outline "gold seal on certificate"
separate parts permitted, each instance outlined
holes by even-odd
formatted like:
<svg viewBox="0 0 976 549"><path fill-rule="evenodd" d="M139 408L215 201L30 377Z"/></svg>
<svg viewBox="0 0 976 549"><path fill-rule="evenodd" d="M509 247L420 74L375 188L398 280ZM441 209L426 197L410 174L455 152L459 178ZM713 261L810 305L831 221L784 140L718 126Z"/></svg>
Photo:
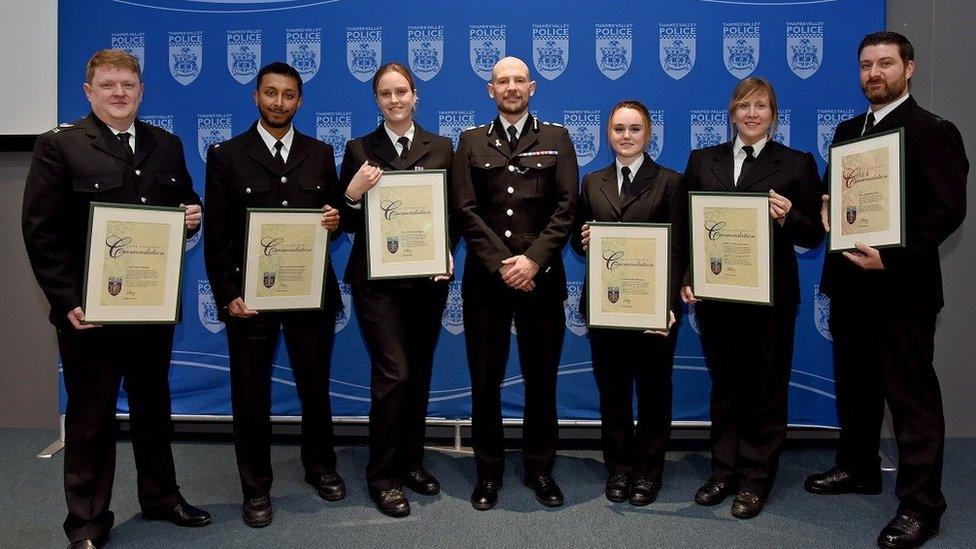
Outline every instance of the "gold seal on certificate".
<svg viewBox="0 0 976 549"><path fill-rule="evenodd" d="M689 192L692 255L691 259L692 287L695 295L702 298L768 304L772 304L772 288L771 259L772 235L767 194L754 193L731 193Z"/></svg>
<svg viewBox="0 0 976 549"><path fill-rule="evenodd" d="M178 319L180 285L185 235L184 211L179 208L163 208L100 203L92 203L90 208L88 245L82 308L85 312L86 322L102 324L123 323L176 323Z"/></svg>
<svg viewBox="0 0 976 549"><path fill-rule="evenodd" d="M443 274L448 271L448 251L446 181L446 170L385 171L378 184L365 195L365 214L369 279L416 277Z"/></svg>
<svg viewBox="0 0 976 549"><path fill-rule="evenodd" d="M830 220L829 251L851 250L858 241L874 247L902 246L904 241L904 227L902 223L904 208L904 172L903 163L904 135L903 128L833 145L830 151L829 175L830 179Z"/></svg>
<svg viewBox="0 0 976 549"><path fill-rule="evenodd" d="M669 316L670 224L606 223L590 222L590 240L587 249L587 270L588 274L587 317L591 327L655 330L668 330Z"/></svg>
<svg viewBox="0 0 976 549"><path fill-rule="evenodd" d="M320 225L322 212L318 210L300 209L248 209L246 255L244 279L244 300L249 308L260 311L303 310L321 309L323 305L326 266L328 258L329 232Z"/></svg>

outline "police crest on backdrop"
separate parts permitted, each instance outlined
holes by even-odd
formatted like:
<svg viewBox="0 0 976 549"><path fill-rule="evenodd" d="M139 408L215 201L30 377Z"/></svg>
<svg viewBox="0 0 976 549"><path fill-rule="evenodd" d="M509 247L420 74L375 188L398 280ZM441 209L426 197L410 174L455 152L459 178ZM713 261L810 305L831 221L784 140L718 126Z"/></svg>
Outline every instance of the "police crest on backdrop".
<svg viewBox="0 0 976 549"><path fill-rule="evenodd" d="M760 55L760 22L735 22L733 23L723 23L723 61L728 71L737 78L741 79L747 77L757 68Z"/></svg>
<svg viewBox="0 0 976 549"><path fill-rule="evenodd" d="M577 156L578 163L580 167L587 165L595 158L599 151L601 130L599 110L565 110L563 126L569 131Z"/></svg>
<svg viewBox="0 0 976 549"><path fill-rule="evenodd" d="M771 139L788 147L790 146L790 141L791 111L788 109L778 111L778 120L775 132Z"/></svg>
<svg viewBox="0 0 976 549"><path fill-rule="evenodd" d="M586 335L588 331L586 320L581 313L579 308L579 304L583 289L583 284L581 280L567 280L567 286L568 296L564 303L566 322L566 327L574 334L581 337Z"/></svg>
<svg viewBox="0 0 976 549"><path fill-rule="evenodd" d="M442 66L444 42L444 25L434 26L407 26L407 56L410 69L416 77L423 81L429 81L437 75Z"/></svg>
<svg viewBox="0 0 976 549"><path fill-rule="evenodd" d="M535 68L539 75L548 80L553 80L562 74L568 65L570 50L569 46L570 34L570 26L566 24L533 24L532 29L532 57Z"/></svg>
<svg viewBox="0 0 976 549"><path fill-rule="evenodd" d="M597 66L604 75L611 80L616 80L625 74L631 65L632 57L632 42L633 24L595 24L595 57Z"/></svg>
<svg viewBox="0 0 976 549"><path fill-rule="evenodd" d="M813 290L814 296L814 323L817 330L824 339L832 342L832 335L829 328L830 308L830 298L819 291L819 284L814 284Z"/></svg>
<svg viewBox="0 0 976 549"><path fill-rule="evenodd" d="M662 69L673 79L679 80L686 76L690 73L695 64L696 56L696 45L697 23L659 23L659 58Z"/></svg>
<svg viewBox="0 0 976 549"><path fill-rule="evenodd" d="M850 109L817 109L817 147L820 154L824 161L829 161L829 152L831 143L837 126L842 122L855 116L857 111Z"/></svg>
<svg viewBox="0 0 976 549"><path fill-rule="evenodd" d="M460 133L465 129L475 125L475 110L449 110L447 111L438 111L438 134L452 140L453 148L457 149Z"/></svg>
<svg viewBox="0 0 976 549"><path fill-rule="evenodd" d="M352 131L352 115L350 111L344 112L316 112L315 117L316 139L333 146L335 158L338 164L344 156L346 143L351 139Z"/></svg>
<svg viewBox="0 0 976 549"><path fill-rule="evenodd" d="M262 35L260 30L228 30L227 35L227 66L232 77L241 84L246 84L255 78L261 64L261 49Z"/></svg>
<svg viewBox="0 0 976 549"><path fill-rule="evenodd" d="M361 82L365 82L371 79L380 66L382 58L382 27L375 26L371 27L346 27L347 67L352 75Z"/></svg>
<svg viewBox="0 0 976 549"><path fill-rule="evenodd" d="M145 61L145 32L121 32L121 33L111 33L111 47L117 49L121 49L136 57L143 72L146 70Z"/></svg>
<svg viewBox="0 0 976 549"><path fill-rule="evenodd" d="M207 152L210 146L226 141L232 137L232 116L229 112L225 114L197 114L197 121L198 151L202 159L205 163L207 156Z"/></svg>
<svg viewBox="0 0 976 549"><path fill-rule="evenodd" d="M823 56L823 28L824 22L786 22L786 56L788 65L792 72L802 79L806 79L815 74L821 65Z"/></svg>
<svg viewBox="0 0 976 549"><path fill-rule="evenodd" d="M463 322L463 299L461 289L461 283L458 279L449 283L448 295L446 305L442 317L442 324L443 328L453 335L459 335L464 331Z"/></svg>
<svg viewBox="0 0 976 549"><path fill-rule="evenodd" d="M696 334L700 335L700 327L698 322L696 312L695 305L696 304L692 303L688 305L688 314L687 316L689 324L695 332Z"/></svg>
<svg viewBox="0 0 976 549"><path fill-rule="evenodd" d="M720 144L727 140L728 117L726 110L714 109L691 109L690 114L690 149L699 149Z"/></svg>
<svg viewBox="0 0 976 549"><path fill-rule="evenodd" d="M336 320L334 333L338 333L346 327L350 319L350 316L352 312L351 295L351 286L343 282L339 281L340 294L343 307L336 312Z"/></svg>
<svg viewBox="0 0 976 549"><path fill-rule="evenodd" d="M202 230L202 225L203 221L201 219L201 225L200 230L193 234L193 236L187 239L185 244L184 253L188 252L194 248L198 245L202 238L203 231Z"/></svg>
<svg viewBox="0 0 976 549"><path fill-rule="evenodd" d="M198 279L198 298L197 302L198 318L202 326L210 332L215 334L220 332L224 327L224 323L218 319L218 307L214 299L213 293L209 281Z"/></svg>
<svg viewBox="0 0 976 549"><path fill-rule="evenodd" d="M475 73L485 81L490 81L492 68L497 61L506 56L506 25L469 25L469 58L471 66Z"/></svg>
<svg viewBox="0 0 976 549"><path fill-rule="evenodd" d="M180 32L172 32L168 33L169 55L169 65L171 74L176 81L182 85L186 86L193 82L201 73L203 58L203 31L182 31Z"/></svg>
<svg viewBox="0 0 976 549"><path fill-rule="evenodd" d="M321 28L291 28L286 30L286 62L296 69L305 84L318 73L321 61Z"/></svg>
<svg viewBox="0 0 976 549"><path fill-rule="evenodd" d="M646 151L652 159L656 161L663 151L664 145L664 127L665 123L664 110L650 110L649 112L651 119L651 135L647 146Z"/></svg>
<svg viewBox="0 0 976 549"><path fill-rule="evenodd" d="M174 118L172 114L161 115L143 114L140 113L138 117L143 122L160 128L170 133L174 133Z"/></svg>

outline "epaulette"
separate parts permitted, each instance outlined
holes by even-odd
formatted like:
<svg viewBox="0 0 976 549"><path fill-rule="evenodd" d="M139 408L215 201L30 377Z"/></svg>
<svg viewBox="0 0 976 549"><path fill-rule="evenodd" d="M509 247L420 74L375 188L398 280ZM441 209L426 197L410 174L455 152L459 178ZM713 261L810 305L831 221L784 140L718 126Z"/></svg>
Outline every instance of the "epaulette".
<svg viewBox="0 0 976 549"><path fill-rule="evenodd" d="M563 125L555 122L543 121L542 120L542 124L545 125L559 127L563 127Z"/></svg>
<svg viewBox="0 0 976 549"><path fill-rule="evenodd" d="M57 126L48 131L51 133L58 133L65 130L69 129L76 128L72 123L62 122Z"/></svg>

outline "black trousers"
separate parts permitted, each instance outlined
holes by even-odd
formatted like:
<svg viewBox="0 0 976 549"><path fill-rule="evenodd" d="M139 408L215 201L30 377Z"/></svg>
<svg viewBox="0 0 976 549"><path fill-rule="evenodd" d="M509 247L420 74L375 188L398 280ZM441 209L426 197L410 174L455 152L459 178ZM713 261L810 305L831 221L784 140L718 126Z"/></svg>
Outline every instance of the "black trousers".
<svg viewBox="0 0 976 549"><path fill-rule="evenodd" d="M120 383L126 389L130 411L131 436L137 474L138 500L143 511L169 508L182 501L176 481L170 442L172 433L169 382L168 378L174 330L173 326L106 326L82 331L67 327L57 330L66 391L64 482L68 511L64 524L65 533L70 540L105 537L113 527L114 515L109 509L112 494L116 457L116 414Z"/></svg>
<svg viewBox="0 0 976 549"><path fill-rule="evenodd" d="M788 416L788 395L797 308L795 304L768 306L722 302L701 302L696 307L704 354L712 383L710 403L712 456L712 474L716 479L736 481L741 489L766 497L773 485L782 443L785 439Z"/></svg>
<svg viewBox="0 0 976 549"><path fill-rule="evenodd" d="M859 474L878 474L880 433L886 400L891 413L898 451L898 470L895 491L900 501L899 512L922 518L938 517L946 510L946 503L941 490L945 429L940 385L933 365L936 313L894 312L888 307L865 307L834 300L831 306L830 326L833 340L836 392L838 412L841 428L836 463L839 468Z"/></svg>
<svg viewBox="0 0 976 549"><path fill-rule="evenodd" d="M302 410L301 433L301 458L306 475L312 476L335 470L336 456L334 450L329 381L332 348L334 339L335 311L330 306L324 311L303 312L265 313L246 319L230 317L226 322L230 359L234 444L244 498L269 495L273 477L270 457L271 435L271 387L273 371L273 359L282 329Z"/></svg>
<svg viewBox="0 0 976 549"><path fill-rule="evenodd" d="M678 326L674 325L667 337L643 333L639 331L594 328L589 331L593 370L599 392L603 457L609 474L625 474L660 481L665 457L666 446L670 436L672 413L672 368ZM633 402L636 387L638 413L636 429L634 425Z"/></svg>
<svg viewBox="0 0 976 549"><path fill-rule="evenodd" d="M465 295L463 314L466 349L472 385L472 436L478 479L501 482L504 468L504 439L501 406L501 388L509 356L511 328L514 319L521 371L524 380L523 455L526 477L551 475L558 439L558 423L556 401L556 380L565 331L565 313L563 301L554 299L539 299L510 289L489 294Z"/></svg>
<svg viewBox="0 0 976 549"><path fill-rule="evenodd" d="M366 470L368 487L380 491L400 487L405 473L422 468L427 411L434 353L441 328L442 314L446 303L448 284L419 280L406 285L378 283L353 286L353 298L358 322L371 359L371 405L369 419L369 439L370 455Z"/></svg>

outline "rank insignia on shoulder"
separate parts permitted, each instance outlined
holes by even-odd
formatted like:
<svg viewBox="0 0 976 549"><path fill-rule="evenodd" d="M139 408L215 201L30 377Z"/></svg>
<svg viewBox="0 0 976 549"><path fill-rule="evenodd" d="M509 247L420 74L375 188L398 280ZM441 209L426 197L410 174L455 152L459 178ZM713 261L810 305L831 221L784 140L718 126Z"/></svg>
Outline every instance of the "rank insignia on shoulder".
<svg viewBox="0 0 976 549"><path fill-rule="evenodd" d="M74 127L73 126L73 124L65 122L63 122L59 124L59 127L64 128Z"/></svg>
<svg viewBox="0 0 976 549"><path fill-rule="evenodd" d="M553 126L558 127L563 127L563 125L555 122L543 121L542 123L545 125Z"/></svg>

